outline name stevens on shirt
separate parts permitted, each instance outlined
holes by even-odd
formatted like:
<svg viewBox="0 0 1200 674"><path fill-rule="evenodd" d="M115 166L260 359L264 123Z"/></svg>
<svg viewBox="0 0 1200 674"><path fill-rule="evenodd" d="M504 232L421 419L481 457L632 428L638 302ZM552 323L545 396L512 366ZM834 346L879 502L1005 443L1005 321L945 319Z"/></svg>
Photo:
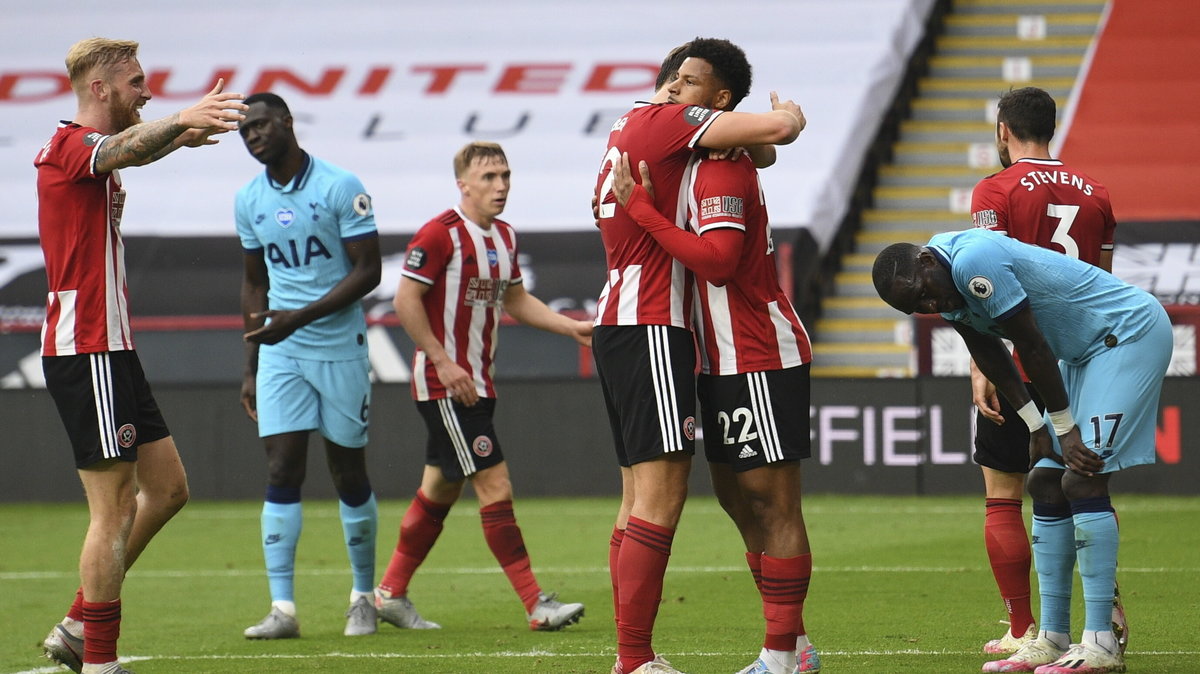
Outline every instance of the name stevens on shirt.
<svg viewBox="0 0 1200 674"><path fill-rule="evenodd" d="M1093 187L1082 178L1067 171L1031 171L1019 181L1030 192L1040 185L1061 185L1074 187L1089 196L1093 194Z"/></svg>

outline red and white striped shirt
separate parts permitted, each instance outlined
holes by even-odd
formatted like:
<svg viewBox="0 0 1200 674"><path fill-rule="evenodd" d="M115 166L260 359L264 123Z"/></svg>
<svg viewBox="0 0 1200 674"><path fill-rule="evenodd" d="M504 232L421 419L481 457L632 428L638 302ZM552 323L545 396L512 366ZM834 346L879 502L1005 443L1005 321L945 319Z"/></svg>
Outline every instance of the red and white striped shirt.
<svg viewBox="0 0 1200 674"><path fill-rule="evenodd" d="M779 285L773 244L764 197L756 170L749 156L743 154L737 161L703 159L697 163L687 194L693 229L699 234L721 228L733 228L745 231L740 259L731 280L721 287L704 281L703 269L696 269L695 330L700 346L700 367L703 374L726 375L784 369L812 362L809 336L789 300Z"/></svg>
<svg viewBox="0 0 1200 674"><path fill-rule="evenodd" d="M597 182L597 193L600 198L600 228L607 259L607 278L597 304L596 325L665 325L690 328L691 279L689 270L667 253L617 205L611 189L613 179L612 168L628 152L632 168L644 159L648 164L655 188L655 209L682 229L686 227L686 204L681 195L694 149L703 133L722 112L681 103L637 106L614 124Z"/></svg>
<svg viewBox="0 0 1200 674"><path fill-rule="evenodd" d="M60 356L111 351L132 350L134 346L129 321L128 294L120 223L126 194L117 171L97 175L94 170L96 153L108 137L92 128L63 121L54 136L41 148L34 162L38 172L39 235L44 257L49 290L42 336L42 355Z"/></svg>
<svg viewBox="0 0 1200 674"><path fill-rule="evenodd" d="M502 302L508 286L523 281L518 263L515 232L509 224L498 219L487 229L471 221L456 207L444 212L421 227L409 244L402 274L416 281L431 286L422 299L432 332L449 355L473 377L477 395L495 399L494 362ZM437 376L435 367L418 347L414 356L412 390L414 400L425 401L445 398L449 395Z"/></svg>

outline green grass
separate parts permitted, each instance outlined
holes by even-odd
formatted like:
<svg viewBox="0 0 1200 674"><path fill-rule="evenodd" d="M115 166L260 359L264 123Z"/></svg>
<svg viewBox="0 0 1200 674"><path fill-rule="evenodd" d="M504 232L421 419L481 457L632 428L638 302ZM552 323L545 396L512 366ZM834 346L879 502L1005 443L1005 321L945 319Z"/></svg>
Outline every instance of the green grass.
<svg viewBox="0 0 1200 674"><path fill-rule="evenodd" d="M258 503L192 503L156 539L126 581L121 652L139 674L207 672L608 672L615 653L606 547L617 502L612 499L522 499L516 510L542 586L589 607L582 623L558 633L532 633L525 627L523 609L485 546L472 502L461 503L451 514L444 534L409 589L423 615L444 625L440 631L401 631L384 624L376 636L351 638L341 636L350 583L335 503L307 502L298 563L297 593L303 639L254 643L241 638L242 629L260 619L270 607L258 541ZM805 500L815 567L805 614L809 633L822 654L826 673L978 672L985 659L978 647L1000 634L1002 613L982 546L982 497L885 498L820 496ZM695 499L688 503L675 543L656 631L656 649L686 673L733 672L750 663L761 645L761 609L736 534L712 499ZM1200 673L1196 634L1200 617L1200 498L1120 496L1116 500L1122 523L1120 580L1131 622L1132 646L1126 657L1130 672ZM82 503L63 505L6 505L0 513L0 673L50 671L35 645L63 614L77 584L76 560L87 516ZM389 502L382 506L378 572L386 565L405 503ZM1081 593L1076 585L1075 637L1082 620Z"/></svg>

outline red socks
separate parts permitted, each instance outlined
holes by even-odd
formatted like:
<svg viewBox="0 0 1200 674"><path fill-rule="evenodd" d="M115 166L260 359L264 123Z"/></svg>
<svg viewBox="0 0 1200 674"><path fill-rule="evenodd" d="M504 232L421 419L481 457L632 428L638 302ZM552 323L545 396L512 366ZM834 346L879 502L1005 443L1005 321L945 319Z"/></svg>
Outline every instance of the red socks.
<svg viewBox="0 0 1200 674"><path fill-rule="evenodd" d="M81 622L84 620L82 611L83 597L83 591L81 585L77 590L74 600L66 615L66 617L76 621Z"/></svg>
<svg viewBox="0 0 1200 674"><path fill-rule="evenodd" d="M90 664L102 664L117 661L116 647L120 632L121 612L121 601L118 599L110 602L89 602L81 600L81 612L84 623L84 647L83 662Z"/></svg>
<svg viewBox="0 0 1200 674"><path fill-rule="evenodd" d="M421 490L418 490L401 523L399 539L387 569L379 585L381 589L388 592L393 596L403 596L407 594L408 585L414 573L430 551L444 527L444 520L452 506L435 503L428 499Z"/></svg>
<svg viewBox="0 0 1200 674"><path fill-rule="evenodd" d="M746 552L745 557L753 578L756 587L761 595L762 587L762 552Z"/></svg>
<svg viewBox="0 0 1200 674"><path fill-rule="evenodd" d="M1021 511L1022 503L1019 499L987 498L986 503L986 512L984 528L986 548L995 579L1009 616L1011 634L1020 638L1034 621L1031 610L1030 597L1030 580L1031 558L1030 544Z"/></svg>
<svg viewBox="0 0 1200 674"><path fill-rule="evenodd" d="M761 558L762 585L761 590L766 628L764 647L770 650L785 651L795 651L797 634L804 634L803 629L802 614L812 569L811 553L789 558L778 558L763 554Z"/></svg>
<svg viewBox="0 0 1200 674"><path fill-rule="evenodd" d="M520 529L516 522L511 500L489 504L480 509L484 537L489 547L525 606L527 613L532 611L538 601L540 589L532 572L529 559Z"/></svg>
<svg viewBox="0 0 1200 674"><path fill-rule="evenodd" d="M625 534L625 529L618 529L615 525L610 540L609 556L608 560L613 596L614 620L619 623L620 610L618 578L617 574L619 553Z"/></svg>
<svg viewBox="0 0 1200 674"><path fill-rule="evenodd" d="M618 652L622 671L630 672L655 657L651 643L654 624L662 595L663 581L674 534L673 530L630 516L617 556L618 600L617 622Z"/></svg>
<svg viewBox="0 0 1200 674"><path fill-rule="evenodd" d="M416 570L426 557L444 528L444 520L451 509L450 505L439 504L429 500L422 491L418 490L401 523L399 540L379 587L393 596L407 595L408 585ZM516 523L511 501L503 501L483 507L480 511L485 539L528 611L532 610L538 600L540 590L533 575L521 532Z"/></svg>

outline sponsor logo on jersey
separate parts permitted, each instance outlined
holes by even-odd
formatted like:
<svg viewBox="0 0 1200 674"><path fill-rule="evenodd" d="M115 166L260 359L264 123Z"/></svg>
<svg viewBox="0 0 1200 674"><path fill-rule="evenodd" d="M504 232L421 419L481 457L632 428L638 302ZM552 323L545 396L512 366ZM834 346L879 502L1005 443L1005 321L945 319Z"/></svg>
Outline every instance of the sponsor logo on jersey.
<svg viewBox="0 0 1200 674"><path fill-rule="evenodd" d="M119 445L123 448L127 449L133 446L136 441L137 434L134 426L128 423L121 426L117 432L117 440Z"/></svg>
<svg viewBox="0 0 1200 674"><path fill-rule="evenodd" d="M359 216L366 216L370 214L371 210L371 199L366 193L360 193L353 198L352 205L353 209Z"/></svg>
<svg viewBox="0 0 1200 674"><path fill-rule="evenodd" d="M711 109L700 106L692 105L683 110L684 119L689 125L698 126L704 122L710 116L713 111Z"/></svg>
<svg viewBox="0 0 1200 674"><path fill-rule="evenodd" d="M266 259L276 265L281 265L286 268L291 268L310 265L316 258L318 262L322 259L333 259L333 256L317 236L310 234L302 244L298 244L296 240L290 238L286 243L286 248L274 242L268 244L265 251Z"/></svg>
<svg viewBox="0 0 1200 674"><path fill-rule="evenodd" d="M118 189L111 194L110 211L110 222L114 228L119 228L122 220L124 203L125 203L127 192L122 189Z"/></svg>
<svg viewBox="0 0 1200 674"><path fill-rule="evenodd" d="M748 445L744 445L740 451L738 455L738 459L746 459L758 456L758 452L756 451Z"/></svg>
<svg viewBox="0 0 1200 674"><path fill-rule="evenodd" d="M998 217L995 210L985 210L977 211L972 214L973 223L976 228L985 228L990 229L998 226Z"/></svg>
<svg viewBox="0 0 1200 674"><path fill-rule="evenodd" d="M992 282L987 277L981 276L975 276L968 281L968 287L972 295L980 299L988 299L993 295L994 289Z"/></svg>
<svg viewBox="0 0 1200 674"><path fill-rule="evenodd" d="M478 456L482 458L491 455L494 449L494 446L490 438L484 435L476 437L472 443L472 451Z"/></svg>
<svg viewBox="0 0 1200 674"><path fill-rule="evenodd" d="M295 219L295 213L290 209L278 209L275 214L275 220L281 227L286 228L290 227L293 223Z"/></svg>
<svg viewBox="0 0 1200 674"><path fill-rule="evenodd" d="M683 431L686 438L690 441L695 440L695 418L692 416L687 416L683 422Z"/></svg>
<svg viewBox="0 0 1200 674"><path fill-rule="evenodd" d="M716 196L703 199L700 205L702 219L725 218L742 219L744 215L744 201L741 197L727 196Z"/></svg>
<svg viewBox="0 0 1200 674"><path fill-rule="evenodd" d="M469 279L463 295L464 305L469 306L498 306L508 285L508 281L499 279L474 277Z"/></svg>
<svg viewBox="0 0 1200 674"><path fill-rule="evenodd" d="M83 142L85 146L91 147L96 145L103 137L103 135L97 132L92 132L87 134L83 138Z"/></svg>
<svg viewBox="0 0 1200 674"><path fill-rule="evenodd" d="M413 270L419 270L425 264L427 255L425 250L419 246L411 249L407 257L405 264L406 267Z"/></svg>

